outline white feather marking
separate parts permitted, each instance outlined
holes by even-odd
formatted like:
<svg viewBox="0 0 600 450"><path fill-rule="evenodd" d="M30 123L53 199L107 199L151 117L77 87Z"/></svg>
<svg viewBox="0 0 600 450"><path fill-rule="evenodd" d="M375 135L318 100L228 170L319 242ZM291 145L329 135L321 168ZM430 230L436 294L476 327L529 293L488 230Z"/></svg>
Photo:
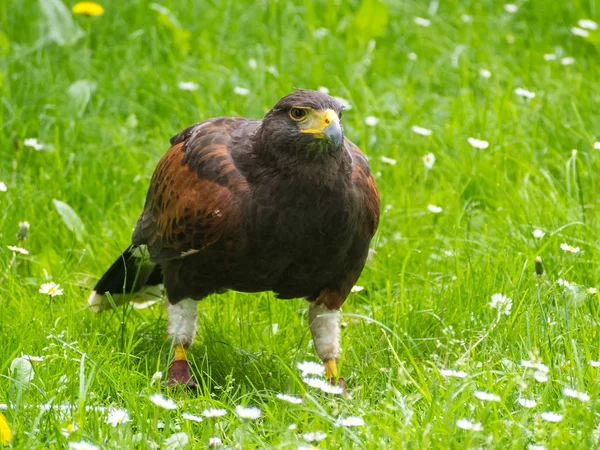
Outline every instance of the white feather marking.
<svg viewBox="0 0 600 450"><path fill-rule="evenodd" d="M149 260L150 256L146 245L140 245L136 247L135 247L132 252L132 256L141 259Z"/></svg>
<svg viewBox="0 0 600 450"><path fill-rule="evenodd" d="M126 302L131 302L136 309L140 309L148 307L158 302L163 298L164 292L164 287L161 283L157 285L149 286L144 286L141 290L131 294L110 294L116 306L120 306ZM95 291L92 291L88 299L88 305L93 312L101 312L112 308L111 303L106 295L99 294Z"/></svg>
<svg viewBox="0 0 600 450"><path fill-rule="evenodd" d="M167 301L167 305L168 325L167 330L168 334L174 341L175 346L180 344L187 348L192 344L196 334L197 326L197 302L190 299L184 299L173 305Z"/></svg>
<svg viewBox="0 0 600 450"><path fill-rule="evenodd" d="M324 361L332 360L337 360L341 354L340 342L339 311L330 310L321 304L317 305L316 302L311 302L309 309L309 324L312 334L316 352L320 359Z"/></svg>

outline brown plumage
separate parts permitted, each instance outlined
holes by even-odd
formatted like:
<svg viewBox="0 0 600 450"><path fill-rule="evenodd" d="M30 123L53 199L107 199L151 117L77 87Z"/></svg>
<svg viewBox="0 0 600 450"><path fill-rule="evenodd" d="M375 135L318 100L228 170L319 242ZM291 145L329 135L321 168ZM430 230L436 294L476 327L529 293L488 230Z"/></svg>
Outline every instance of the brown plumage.
<svg viewBox="0 0 600 450"><path fill-rule="evenodd" d="M171 139L172 146L159 163L151 180L144 208L133 234L132 245L98 284L89 302L96 309L103 309L107 302L101 294L137 291L145 285L159 282L162 274L169 304L174 305L184 299L200 300L208 295L231 289L246 292L273 291L280 298L303 297L334 312L340 308L364 267L370 242L377 228L379 216L379 196L365 157L355 145L344 137L340 121L342 107L336 100L320 92L300 90L283 98L262 120L227 117L206 120L189 127ZM144 275L135 275L134 253L136 248L147 249L151 264L146 263ZM190 339L179 338L177 331L169 330L176 344L186 348L191 344ZM173 381L193 383L187 372L183 376L171 373ZM119 277L114 266L127 268ZM310 325L317 344L319 333ZM187 320L179 308L180 320Z"/></svg>

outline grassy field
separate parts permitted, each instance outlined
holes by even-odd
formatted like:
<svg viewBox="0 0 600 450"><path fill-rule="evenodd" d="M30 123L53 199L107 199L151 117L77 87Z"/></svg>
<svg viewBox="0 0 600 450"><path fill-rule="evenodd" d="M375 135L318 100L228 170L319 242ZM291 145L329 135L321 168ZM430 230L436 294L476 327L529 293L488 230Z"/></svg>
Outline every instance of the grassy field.
<svg viewBox="0 0 600 450"><path fill-rule="evenodd" d="M70 14L74 2L8 0L0 3L0 406L12 431L12 448L84 448L83 441L105 449L174 447L187 439L189 448L204 448L216 437L228 448L460 448L593 448L600 445L600 363L599 294L592 288L600 287L600 173L599 72L600 31L581 19L600 20L600 4L594 0L527 0L513 8L491 0L303 1L103 1L104 15L91 18ZM178 409L163 409L149 400L162 389L153 374L168 368L170 345L164 338L166 319L163 305L96 314L88 311L85 298L96 280L129 242L153 169L174 134L189 124L220 114L260 118L282 96L297 88L326 88L352 105L344 114L345 134L367 153L382 197L382 217L371 260L343 309L343 355L340 368L349 385L350 397L328 397L303 383L296 363L318 360L312 348L304 300L279 301L270 294L227 293L200 303L199 335L191 352L199 393L169 392ZM259 407L262 415L258 420L242 419L234 411L238 405ZM53 297L38 292L49 280L60 284L63 294ZM302 397L302 404L290 404L276 397L282 393ZM18 240L19 221L30 223L27 240ZM225 409L223 417L203 417L206 408ZM544 273L536 276L534 260L542 257ZM427 168L422 157L434 154L434 166ZM114 419L127 410L130 421ZM21 246L29 255L7 248Z"/></svg>

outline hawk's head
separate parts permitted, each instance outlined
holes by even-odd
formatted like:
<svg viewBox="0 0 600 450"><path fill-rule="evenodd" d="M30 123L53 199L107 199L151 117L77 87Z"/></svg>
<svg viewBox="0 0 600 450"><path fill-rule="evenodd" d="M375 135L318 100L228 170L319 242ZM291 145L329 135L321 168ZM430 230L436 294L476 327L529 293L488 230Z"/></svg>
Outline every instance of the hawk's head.
<svg viewBox="0 0 600 450"><path fill-rule="evenodd" d="M261 127L262 144L271 151L286 152L294 152L298 157L303 151L315 157L320 154L330 154L340 149L343 141L343 129L341 123L342 105L332 97L320 92L308 90L298 90L280 100L271 111L266 114Z"/></svg>

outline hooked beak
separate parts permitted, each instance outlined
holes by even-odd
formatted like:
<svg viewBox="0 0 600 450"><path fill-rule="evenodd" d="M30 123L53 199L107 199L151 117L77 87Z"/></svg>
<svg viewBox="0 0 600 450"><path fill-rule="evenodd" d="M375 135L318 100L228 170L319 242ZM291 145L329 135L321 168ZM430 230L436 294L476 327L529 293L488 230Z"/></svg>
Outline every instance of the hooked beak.
<svg viewBox="0 0 600 450"><path fill-rule="evenodd" d="M341 145L343 137L342 129L340 123L339 117L335 111L331 109L328 109L324 111L312 111L312 115L307 122L306 127L300 130L303 133L313 134L317 139L327 139L333 143L337 148Z"/></svg>
<svg viewBox="0 0 600 450"><path fill-rule="evenodd" d="M341 127L339 122L334 122L330 124L330 125L323 129L323 135L334 143L337 148L341 145L343 136Z"/></svg>

